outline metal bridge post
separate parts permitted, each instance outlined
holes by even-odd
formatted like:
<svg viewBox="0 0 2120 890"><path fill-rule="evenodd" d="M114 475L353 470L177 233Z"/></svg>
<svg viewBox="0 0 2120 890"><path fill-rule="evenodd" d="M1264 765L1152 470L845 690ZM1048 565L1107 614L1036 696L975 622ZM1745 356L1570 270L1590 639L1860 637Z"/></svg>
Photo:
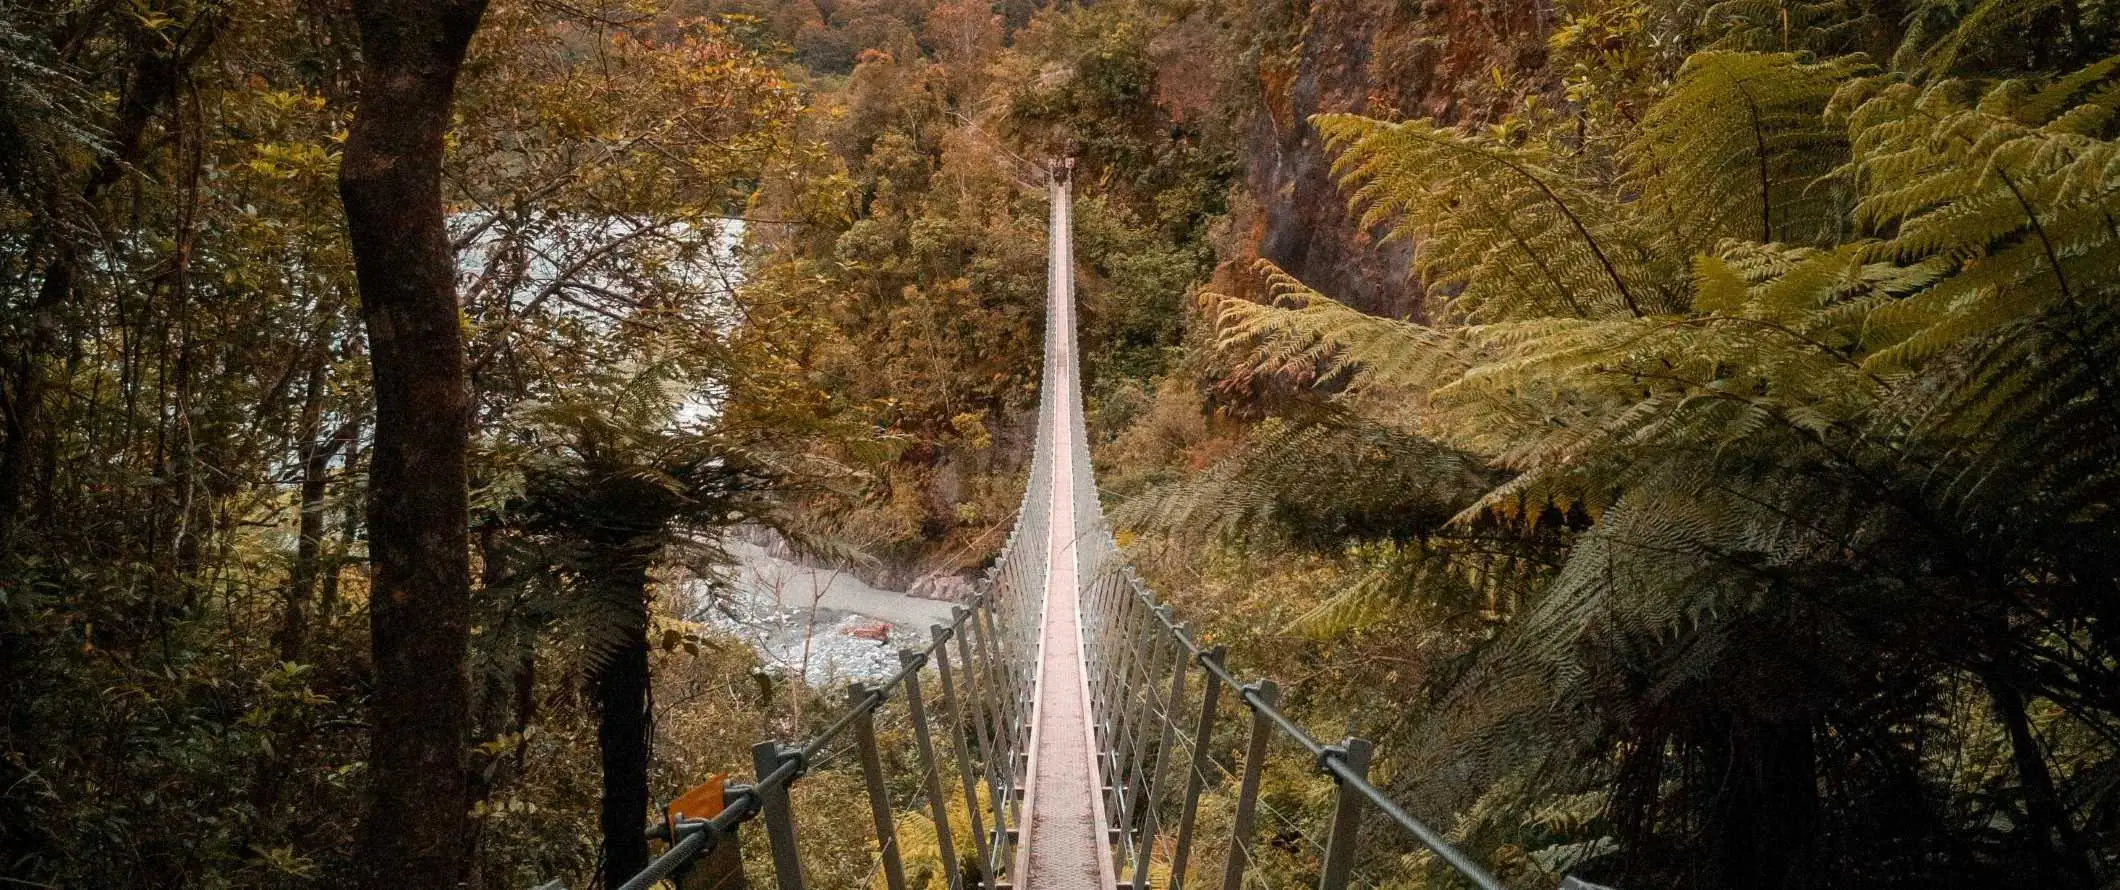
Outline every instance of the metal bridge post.
<svg viewBox="0 0 2120 890"><path fill-rule="evenodd" d="M772 741L766 741L753 746L754 767L759 779L752 792L759 796L775 873L776 884L779 890L804 890L806 885L799 853L788 786L791 779L768 781L789 759L800 759L799 751Z"/></svg>
<svg viewBox="0 0 2120 890"><path fill-rule="evenodd" d="M964 679L964 699L970 708L980 769L988 790L988 807L994 821L993 832L990 838L990 854L999 854L1006 845L1007 820L1001 783L995 770L996 757L988 721L991 692L987 679L981 674L978 660L974 658L969 638L972 628L971 616L965 607L955 606L952 611L956 624L963 630L955 635L960 674ZM990 882L998 882L999 863L1005 860L999 855L990 855L983 865L990 876Z"/></svg>
<svg viewBox="0 0 2120 890"><path fill-rule="evenodd" d="M1360 825L1363 797L1357 789L1335 775L1334 779L1338 787L1324 862L1319 883L1320 890L1345 890L1351 873ZM1326 765L1329 759L1338 758L1354 775L1366 778L1373 749L1371 741L1350 737L1340 745L1327 748L1318 761L1320 770L1331 774Z"/></svg>
<svg viewBox="0 0 2120 890"><path fill-rule="evenodd" d="M1158 606L1144 623L1145 654L1139 687L1140 694L1130 718L1127 732L1128 792L1123 814L1131 843L1138 847L1143 823L1140 817L1147 789L1150 737L1148 733L1149 721L1155 717L1155 684L1164 669L1162 651L1168 647L1172 660L1182 660L1182 645L1172 636L1164 646L1167 634L1160 633L1158 625L1170 617L1169 606Z"/></svg>
<svg viewBox="0 0 2120 890"><path fill-rule="evenodd" d="M1124 668L1118 680L1112 700L1113 719L1112 740L1112 771L1108 776L1112 804L1107 809L1113 828L1120 832L1122 841L1131 838L1130 803L1127 798L1133 755L1133 740L1136 721L1133 692L1148 677L1146 661L1153 653L1154 638L1148 633L1147 621L1142 616L1148 611L1145 605L1136 609L1136 616L1128 630ZM1137 671L1143 680L1135 680Z"/></svg>
<svg viewBox="0 0 2120 890"><path fill-rule="evenodd" d="M1174 759L1177 705L1183 696L1189 661L1183 639L1184 625L1180 625L1171 640L1173 653L1170 685L1161 710L1161 729L1152 767L1148 767L1140 804L1142 813L1140 836L1136 848L1135 866L1132 884L1134 890L1147 890L1150 853L1160 824L1157 803L1167 783L1169 765Z"/></svg>
<svg viewBox="0 0 2120 890"><path fill-rule="evenodd" d="M868 706L872 688L858 683L848 688L848 702L856 711L854 730L886 882L888 890L906 890L900 851L895 836L895 816L889 799L879 753L872 709Z"/></svg>
<svg viewBox="0 0 2120 890"><path fill-rule="evenodd" d="M946 799L943 795L938 763L932 744L920 688L918 667L925 662L925 656L913 650L899 650L900 664L907 668L904 681L909 715L912 724L925 790L930 800L931 815L936 827L938 852L943 863L946 886L952 890L962 890L961 872L952 841Z"/></svg>
<svg viewBox="0 0 2120 890"><path fill-rule="evenodd" d="M1223 890L1242 890L1243 878L1250 855L1245 848L1253 835L1261 774L1274 728L1266 712L1278 700L1278 687L1270 680L1260 680L1250 688L1258 700L1256 704L1246 701L1253 714L1244 768L1241 778L1232 828L1230 845L1224 871Z"/></svg>
<svg viewBox="0 0 2120 890"><path fill-rule="evenodd" d="M950 719L949 735L952 742L952 753L957 763L976 859L979 865L983 885L991 889L995 881L989 862L987 838L978 803L977 785L966 741L966 711L960 704L953 681L947 647L952 632L946 627L938 624L931 626L934 659L937 669L943 706Z"/></svg>
<svg viewBox="0 0 2120 890"><path fill-rule="evenodd" d="M1214 646L1201 654L1204 678L1202 706L1195 726L1194 739L1173 854L1169 890L1182 890L1195 826L1199 799L1205 788L1206 772L1210 765L1212 736L1215 726L1223 680L1216 669L1221 667L1226 651L1223 646Z"/></svg>
<svg viewBox="0 0 2120 890"><path fill-rule="evenodd" d="M1009 730L1009 699L1013 696L993 635L992 611L988 600L983 599L974 606L972 622L977 628L982 667L982 685L989 693L993 713L994 727L991 767L999 778L1001 794L995 803L997 808L1009 805L1013 799L1016 785L1014 769L1015 749Z"/></svg>

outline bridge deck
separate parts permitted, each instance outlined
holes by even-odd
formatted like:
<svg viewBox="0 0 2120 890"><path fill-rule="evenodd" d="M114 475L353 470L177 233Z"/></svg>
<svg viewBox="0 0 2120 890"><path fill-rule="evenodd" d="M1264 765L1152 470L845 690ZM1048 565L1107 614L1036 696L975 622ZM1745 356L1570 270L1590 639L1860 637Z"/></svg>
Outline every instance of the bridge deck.
<svg viewBox="0 0 2120 890"><path fill-rule="evenodd" d="M1092 753L1095 749L1079 616L1080 588L1077 565L1073 448L1060 446L1053 449L1046 591L1041 628L1022 839L1014 872L1021 890L1067 890L1115 887L1099 780ZM1066 186L1054 187L1049 268L1052 331L1048 340L1049 361L1056 362L1051 392L1044 394L1041 406L1056 433L1056 444L1072 433L1071 407L1078 402L1072 283L1071 204Z"/></svg>

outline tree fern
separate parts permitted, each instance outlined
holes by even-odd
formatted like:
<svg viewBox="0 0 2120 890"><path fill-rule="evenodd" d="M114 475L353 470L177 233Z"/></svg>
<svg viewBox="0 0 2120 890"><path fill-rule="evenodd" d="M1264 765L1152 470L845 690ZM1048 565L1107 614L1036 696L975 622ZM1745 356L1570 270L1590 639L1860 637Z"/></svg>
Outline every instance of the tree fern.
<svg viewBox="0 0 2120 890"><path fill-rule="evenodd" d="M1123 526L1152 529L1195 538L1241 539L1261 546L1336 547L1345 541L1384 540L1415 530L1440 526L1496 479L1472 457L1451 451L1430 441L1364 423L1327 419L1313 424L1270 424L1243 447L1194 477L1152 490L1127 502L1114 516Z"/></svg>
<svg viewBox="0 0 2120 890"><path fill-rule="evenodd" d="M1559 510L1587 522L1463 678L1403 728L1405 789L1430 816L1469 812L1479 822L1510 802L1610 789L1609 830L1638 852L1655 836L1711 838L1720 864L1770 859L1746 812L1800 813L1824 771L1891 789L1925 781L1924 742L1893 734L1948 705L1933 677L1968 671L1993 693L1996 714L2023 713L2028 688L2056 707L2069 732L2120 739L2120 707L2090 689L2119 681L2120 618L2109 561L2120 540L2109 506L2120 494L2120 311L2120 156L2114 142L2120 59L2043 81L1974 82L1866 75L1863 61L1716 53L1697 56L1643 121L1610 182L1559 173L1546 150L1425 124L1323 119L1353 203L1417 247L1416 264L1441 303L1432 326L1362 315L1265 266L1273 303L1224 302L1219 347L1256 368L1316 367L1335 407L1503 474L1410 548L1351 548L1375 570L1303 622L1327 632L1488 582L1453 546L1501 525L1532 529ZM2070 861L2070 814L2110 805L2112 789L2085 779L2070 799L2027 778L2018 786L2041 862ZM1217 467L1219 489L1260 491L1260 466ZM2044 761L2038 738L2011 735L2018 769ZM1715 886L1747 872L1717 864L1698 879Z"/></svg>
<svg viewBox="0 0 2120 890"><path fill-rule="evenodd" d="M1339 555L1361 568L1349 585L1295 621L1296 631L1322 638L1363 627L1388 614L1402 615L1417 602L1438 617L1497 611L1522 599L1542 577L1547 563L1523 552L1522 536L1490 526L1451 529L1450 520L1495 484L1497 477L1473 459L1428 440L1338 416L1300 425L1270 424L1244 446L1193 477L1159 487L1129 501L1114 516L1121 525L1188 539L1236 542L1257 554L1288 548ZM1499 533L1512 539L1504 544L1490 539Z"/></svg>
<svg viewBox="0 0 2120 890"><path fill-rule="evenodd" d="M1856 252L1731 246L1726 257L1703 257L1694 276L1700 302L1720 312L1682 317L1581 319L1537 318L1444 330L1366 316L1309 293L1281 309L1233 301L1224 306L1225 348L1242 352L1261 339L1273 345L1256 353L1261 361L1317 360L1350 379L1343 401L1523 474L1473 505L1480 510L1506 509L1535 492L1540 505L1582 506L1593 514L1610 502L1622 476L1638 463L1627 451L1691 443L1720 447L1743 443L1769 425L1816 436L1850 421L1873 403L1880 381L1854 361L1847 324L1825 310L1850 294L1895 293L1911 285L1898 268L1864 263Z"/></svg>

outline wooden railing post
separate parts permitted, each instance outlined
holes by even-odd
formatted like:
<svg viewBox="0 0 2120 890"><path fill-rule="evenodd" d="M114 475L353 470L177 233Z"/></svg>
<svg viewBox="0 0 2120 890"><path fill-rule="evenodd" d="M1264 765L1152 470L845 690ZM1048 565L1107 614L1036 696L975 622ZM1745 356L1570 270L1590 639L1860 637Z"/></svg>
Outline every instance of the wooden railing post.
<svg viewBox="0 0 2120 890"><path fill-rule="evenodd" d="M888 890L906 890L900 852L895 835L895 814L888 796L875 731L873 713L867 704L873 691L865 685L857 684L848 688L848 703L858 711L854 721L854 731L884 873Z"/></svg>
<svg viewBox="0 0 2120 890"><path fill-rule="evenodd" d="M938 852L943 863L946 885L951 890L962 890L961 870L955 854L948 815L947 800L943 795L938 763L932 744L920 687L918 666L924 663L925 656L913 650L899 650L900 664L907 668L904 682L909 716L912 724L924 789L929 798L931 815L936 828Z"/></svg>
<svg viewBox="0 0 2120 890"><path fill-rule="evenodd" d="M775 873L776 886L781 890L804 890L806 884L801 863L787 781L767 782L767 778L777 771L787 759L800 757L799 752L771 740L753 746L754 765L759 781L752 791L759 796Z"/></svg>
<svg viewBox="0 0 2120 890"><path fill-rule="evenodd" d="M1278 698L1278 687L1270 680L1260 680L1255 685L1254 694L1261 706L1252 707L1252 720L1244 768L1241 778L1231 834L1230 845L1224 871L1223 890L1242 890L1244 872L1249 861L1249 853L1245 848L1253 835L1260 780L1274 727L1264 709L1274 705Z"/></svg>
<svg viewBox="0 0 2120 890"><path fill-rule="evenodd" d="M1360 826L1363 797L1355 787L1334 776L1337 787L1335 803L1319 885L1320 890L1346 890L1351 873ZM1327 759L1339 759L1354 775L1366 778L1373 749L1371 741L1350 737L1340 745L1328 748L1319 761L1322 770Z"/></svg>
<svg viewBox="0 0 2120 890"><path fill-rule="evenodd" d="M1202 654L1204 679L1202 705L1195 727L1193 747L1176 836L1169 886L1171 890L1183 890L1188 860L1194 832L1199 800L1205 788L1207 771L1211 764L1211 747L1222 686L1222 679L1217 669L1221 667L1226 649L1216 645Z"/></svg>

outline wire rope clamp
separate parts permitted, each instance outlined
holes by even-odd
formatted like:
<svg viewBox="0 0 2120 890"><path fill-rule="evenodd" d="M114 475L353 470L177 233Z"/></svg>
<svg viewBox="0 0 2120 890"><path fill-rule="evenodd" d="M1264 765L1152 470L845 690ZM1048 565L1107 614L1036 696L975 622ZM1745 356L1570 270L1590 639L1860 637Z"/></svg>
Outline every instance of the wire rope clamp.
<svg viewBox="0 0 2120 890"><path fill-rule="evenodd" d="M794 763L794 770L787 781L791 783L806 776L811 764L802 748L798 746L783 744L778 744L776 751L776 762L781 764Z"/></svg>
<svg viewBox="0 0 2120 890"><path fill-rule="evenodd" d="M1332 761L1337 760L1344 761L1348 759L1350 754L1349 745L1352 739L1335 744L1323 745L1316 757L1314 765L1317 772L1329 776L1337 784L1344 780L1332 769Z"/></svg>

